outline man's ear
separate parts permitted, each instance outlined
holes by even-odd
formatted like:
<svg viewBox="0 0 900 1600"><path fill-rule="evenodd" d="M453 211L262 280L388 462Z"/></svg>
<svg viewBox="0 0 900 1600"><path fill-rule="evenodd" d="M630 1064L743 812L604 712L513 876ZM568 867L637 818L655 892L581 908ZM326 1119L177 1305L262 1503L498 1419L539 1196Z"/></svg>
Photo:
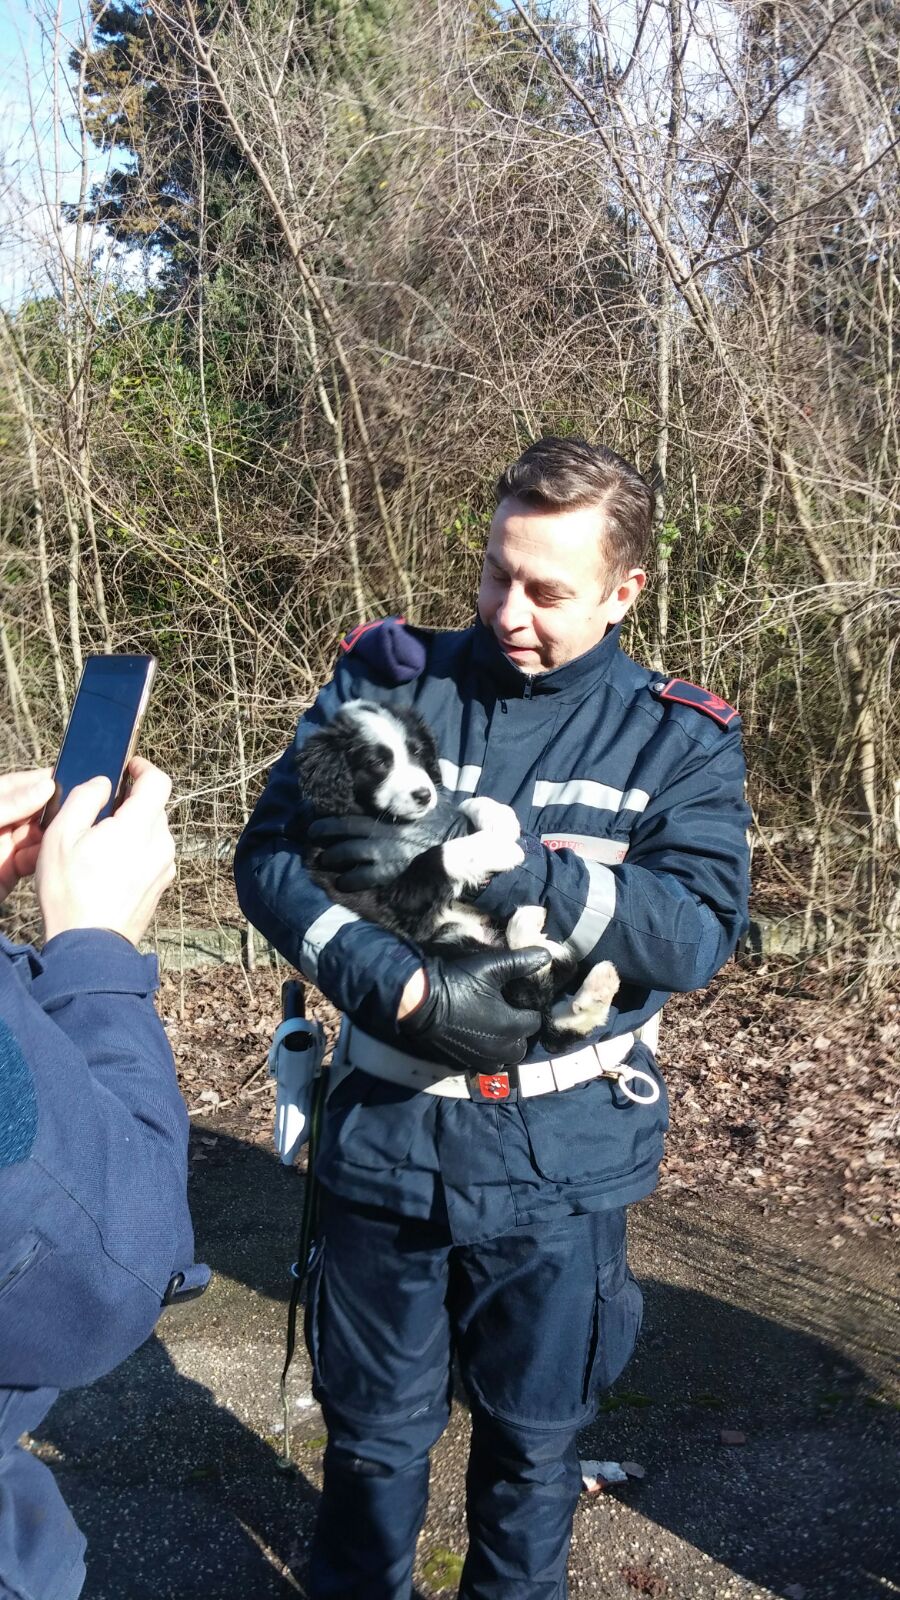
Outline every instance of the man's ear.
<svg viewBox="0 0 900 1600"><path fill-rule="evenodd" d="M325 728L312 735L298 755L296 764L301 794L323 815L349 815L355 811L352 777L341 731L334 728Z"/></svg>
<svg viewBox="0 0 900 1600"><path fill-rule="evenodd" d="M635 568L630 570L626 576L622 578L610 596L608 603L609 608L608 619L610 623L615 624L622 620L635 603L647 581L647 575L645 569Z"/></svg>

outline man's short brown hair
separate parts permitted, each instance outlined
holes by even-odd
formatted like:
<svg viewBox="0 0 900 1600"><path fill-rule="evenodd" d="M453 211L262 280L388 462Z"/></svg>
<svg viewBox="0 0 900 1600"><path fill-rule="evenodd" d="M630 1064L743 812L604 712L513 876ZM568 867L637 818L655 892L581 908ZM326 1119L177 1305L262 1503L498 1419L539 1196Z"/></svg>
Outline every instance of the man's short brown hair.
<svg viewBox="0 0 900 1600"><path fill-rule="evenodd" d="M565 512L596 506L604 516L603 554L609 579L615 583L633 568L642 566L650 535L654 504L653 491L637 469L606 446L589 444L585 439L548 436L533 442L501 475L496 486L497 504L511 496L534 508Z"/></svg>

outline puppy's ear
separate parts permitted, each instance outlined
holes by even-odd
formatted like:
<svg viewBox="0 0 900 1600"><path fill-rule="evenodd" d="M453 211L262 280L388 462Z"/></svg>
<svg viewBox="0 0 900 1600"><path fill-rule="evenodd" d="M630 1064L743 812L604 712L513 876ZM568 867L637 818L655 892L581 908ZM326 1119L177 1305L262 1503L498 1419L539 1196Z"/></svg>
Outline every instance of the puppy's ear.
<svg viewBox="0 0 900 1600"><path fill-rule="evenodd" d="M297 771L301 793L323 815L349 815L355 811L352 777L342 730L334 727L326 727L312 735L299 754L297 760Z"/></svg>

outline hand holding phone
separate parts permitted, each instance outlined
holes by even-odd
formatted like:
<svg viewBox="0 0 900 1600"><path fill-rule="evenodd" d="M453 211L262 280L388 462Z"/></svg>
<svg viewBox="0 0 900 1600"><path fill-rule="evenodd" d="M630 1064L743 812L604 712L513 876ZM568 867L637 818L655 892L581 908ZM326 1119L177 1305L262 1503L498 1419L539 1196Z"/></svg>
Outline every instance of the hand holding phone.
<svg viewBox="0 0 900 1600"><path fill-rule="evenodd" d="M111 798L110 779L100 776L75 788L45 831L35 869L35 888L47 939L76 928L108 928L137 944L149 925L162 894L175 877L175 850L165 813L172 783L165 773L141 757L133 757L127 769L133 785L114 816L101 817Z"/></svg>

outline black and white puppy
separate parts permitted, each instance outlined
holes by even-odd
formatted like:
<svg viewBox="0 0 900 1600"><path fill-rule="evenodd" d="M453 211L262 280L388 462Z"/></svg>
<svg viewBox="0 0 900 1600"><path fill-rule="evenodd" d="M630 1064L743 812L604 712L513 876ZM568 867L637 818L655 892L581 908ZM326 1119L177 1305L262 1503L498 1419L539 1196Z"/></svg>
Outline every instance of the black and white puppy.
<svg viewBox="0 0 900 1600"><path fill-rule="evenodd" d="M593 967L575 995L560 994L578 966L564 945L544 938L545 909L539 906L521 906L504 927L460 898L483 887L494 874L519 866L524 859L516 816L511 808L486 797L468 799L455 808L437 794L441 776L434 739L424 720L410 709L390 708L359 699L342 707L328 726L311 735L297 759L300 793L324 816L366 816L405 824L408 830L421 823L421 852L392 882L376 888L350 892L338 890L332 874L320 867L321 848L308 848L304 857L310 874L333 899L365 918L421 945L427 954L505 944L510 949L542 947L548 951L548 968L508 990L510 1001L539 1009L544 1019L540 1040L549 1051L564 1046L604 1025L619 982L615 968L607 961ZM434 846L434 823L459 811L475 831Z"/></svg>

